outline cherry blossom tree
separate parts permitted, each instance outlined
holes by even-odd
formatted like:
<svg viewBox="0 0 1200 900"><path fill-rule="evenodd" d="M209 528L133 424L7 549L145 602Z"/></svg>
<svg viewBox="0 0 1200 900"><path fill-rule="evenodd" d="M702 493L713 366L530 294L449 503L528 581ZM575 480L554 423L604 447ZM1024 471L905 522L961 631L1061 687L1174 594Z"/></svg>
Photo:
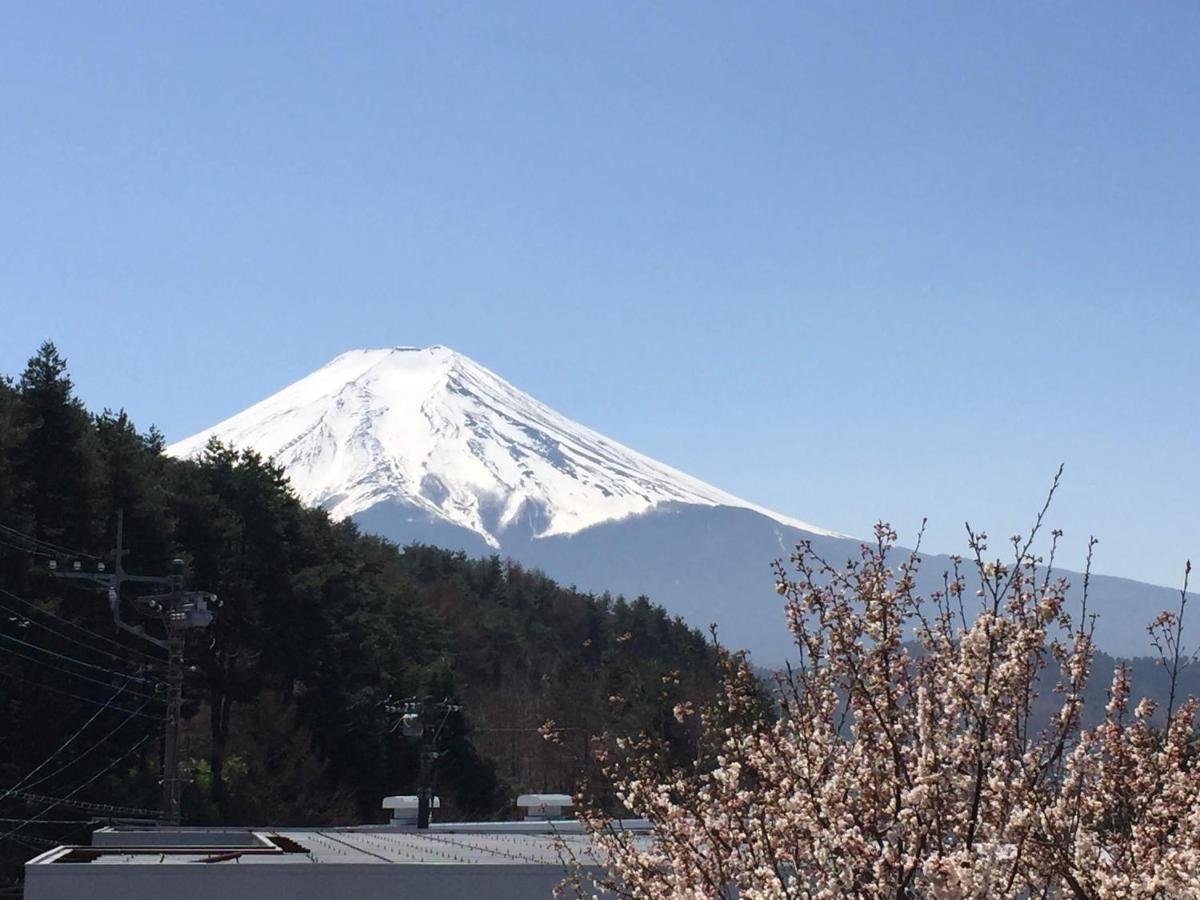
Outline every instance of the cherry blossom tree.
<svg viewBox="0 0 1200 900"><path fill-rule="evenodd" d="M797 648L795 665L777 676L772 702L743 657L721 650L725 676L720 699L707 709L675 708L677 719L696 723L705 751L689 766L667 763L665 750L648 738L597 744L604 768L626 810L652 822L650 836L628 832L594 806L581 813L610 874L589 880L578 867L563 885L584 893L599 890L640 900L728 897L767 898L1200 897L1200 770L1193 751L1197 701L1176 702L1174 684L1186 657L1181 645L1187 581L1177 610L1161 614L1149 628L1172 677L1171 699L1157 720L1152 702L1133 703L1128 671L1118 665L1100 725L1085 729L1081 715L1094 652L1086 596L1077 610L1066 609L1068 584L1052 572L1059 532L1051 532L1046 559L1032 552L1046 508L1027 538L1013 537L1006 561L989 558L987 536L969 531L970 556L954 559L940 591L921 597L915 587L919 552L895 561L895 532L881 524L859 558L839 568L824 561L808 543L799 545L788 566L776 563L777 586Z"/></svg>

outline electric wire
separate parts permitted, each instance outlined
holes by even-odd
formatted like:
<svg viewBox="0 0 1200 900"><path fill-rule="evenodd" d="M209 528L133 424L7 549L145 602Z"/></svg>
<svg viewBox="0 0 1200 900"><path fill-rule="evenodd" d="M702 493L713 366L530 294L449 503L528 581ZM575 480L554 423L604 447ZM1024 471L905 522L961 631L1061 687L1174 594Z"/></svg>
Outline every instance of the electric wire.
<svg viewBox="0 0 1200 900"><path fill-rule="evenodd" d="M32 548L25 546L21 546L4 539L3 535L0 535L0 545L1 545L20 552L49 559L56 559L60 554L51 553Z"/></svg>
<svg viewBox="0 0 1200 900"><path fill-rule="evenodd" d="M93 822L93 818L87 819L38 819L37 824L69 825L80 824L89 824ZM0 817L0 822L7 823L18 823L26 821L25 819Z"/></svg>
<svg viewBox="0 0 1200 900"><path fill-rule="evenodd" d="M45 690L86 703L97 706L103 706L102 702L93 698L74 693L66 690L27 678L15 672L8 672L5 676L13 678L42 690ZM117 711L129 713L134 713L140 717L150 719L157 722L163 721L164 716L147 713L139 713L124 707L108 707Z"/></svg>
<svg viewBox="0 0 1200 900"><path fill-rule="evenodd" d="M44 848L51 848L59 846L60 842L44 838L25 835L10 838L10 840L29 849L39 852L44 852Z"/></svg>
<svg viewBox="0 0 1200 900"><path fill-rule="evenodd" d="M58 652L15 636L0 632L0 639L23 645L38 652L103 673L120 677L129 676L132 680L145 683L151 681L137 674L124 671L119 671Z"/></svg>
<svg viewBox="0 0 1200 900"><path fill-rule="evenodd" d="M129 715L103 736L91 744L80 754L56 769L35 781L23 783L18 790L26 791L48 781L86 757L92 752L102 746L136 716L149 705L151 701L147 700L136 710L132 710Z"/></svg>
<svg viewBox="0 0 1200 900"><path fill-rule="evenodd" d="M110 689L114 686L112 681L92 677L54 664L37 657L25 655L19 651L9 649L8 653L11 657L42 666L50 670ZM156 699L152 695L131 691L129 696L145 699Z"/></svg>
<svg viewBox="0 0 1200 900"><path fill-rule="evenodd" d="M105 643L110 644L124 651L145 657L153 662L161 662L160 659L136 648L130 647L91 629L63 617L41 607L1 587L0 594L52 619L83 632Z"/></svg>
<svg viewBox="0 0 1200 900"><path fill-rule="evenodd" d="M24 792L16 792L12 797L35 803L44 803L57 801L61 805L99 813L132 818L156 818L161 816L161 810L151 809L134 808L62 798Z"/></svg>
<svg viewBox="0 0 1200 900"><path fill-rule="evenodd" d="M64 750L90 726L112 703L128 687L128 678L105 703L101 708L86 721L43 761L36 766L0 797L1 801L10 796L13 791L32 786L28 783L30 779L49 764L58 754Z"/></svg>
<svg viewBox="0 0 1200 900"><path fill-rule="evenodd" d="M37 822L44 815L58 806L69 802L73 796L92 784L117 766L148 741L151 736L147 735L128 749L125 753L118 757L96 773L86 781L68 793L65 797L57 798L40 812L29 818L0 836L0 841L10 839L29 825Z"/></svg>
<svg viewBox="0 0 1200 900"><path fill-rule="evenodd" d="M0 535L7 541L17 540L25 545L17 549L23 549L34 548L28 552L36 552L40 555L45 555L44 551L49 550L54 551L52 555L83 556L82 552L56 545L51 542L40 539L18 529L0 524Z"/></svg>
<svg viewBox="0 0 1200 900"><path fill-rule="evenodd" d="M51 549L62 555L84 557L99 561L101 557L76 549L63 546L56 543L35 537L12 527L0 524L0 531L7 532L32 544Z"/></svg>
<svg viewBox="0 0 1200 900"><path fill-rule="evenodd" d="M62 640L80 647L90 652L102 655L121 663L138 662L88 643L56 629L0 602L0 611L6 612L17 619L22 620L28 625L42 630Z"/></svg>
<svg viewBox="0 0 1200 900"><path fill-rule="evenodd" d="M88 634L106 643L133 654L143 656L156 663L162 663L161 659L138 649L127 646L104 635L71 621L48 610L43 609L32 602L21 597L5 589L0 586L0 595L20 603L27 607L48 617Z"/></svg>
<svg viewBox="0 0 1200 900"><path fill-rule="evenodd" d="M133 681L145 684L152 683L152 680L133 673L118 671L84 661L68 655L62 654L36 644L0 632L0 639L21 645L40 653L102 673L120 678L126 677Z"/></svg>

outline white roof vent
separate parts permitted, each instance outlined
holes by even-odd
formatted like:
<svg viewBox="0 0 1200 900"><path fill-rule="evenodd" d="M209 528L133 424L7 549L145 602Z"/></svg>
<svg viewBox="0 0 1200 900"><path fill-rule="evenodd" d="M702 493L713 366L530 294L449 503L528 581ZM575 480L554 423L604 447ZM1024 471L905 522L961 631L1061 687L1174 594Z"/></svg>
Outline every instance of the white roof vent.
<svg viewBox="0 0 1200 900"><path fill-rule="evenodd" d="M392 810L391 824L398 825L413 825L417 824L419 803L417 795L398 795L385 797L382 802L382 808ZM432 809L440 809L440 798L436 796L432 798Z"/></svg>
<svg viewBox="0 0 1200 900"><path fill-rule="evenodd" d="M526 794L518 796L516 803L517 807L522 809L526 819L547 819L563 817L564 810L574 807L572 795L562 794Z"/></svg>

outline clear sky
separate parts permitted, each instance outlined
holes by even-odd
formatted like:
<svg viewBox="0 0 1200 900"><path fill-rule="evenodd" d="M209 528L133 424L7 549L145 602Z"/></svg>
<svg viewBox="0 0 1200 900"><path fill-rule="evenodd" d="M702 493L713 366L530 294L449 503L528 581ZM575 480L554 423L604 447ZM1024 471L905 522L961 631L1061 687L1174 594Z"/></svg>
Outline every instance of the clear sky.
<svg viewBox="0 0 1200 900"><path fill-rule="evenodd" d="M929 515L928 548L961 550L964 518L998 536L1025 529L1058 462L1068 467L1053 523L1066 529L1069 562L1078 563L1089 531L1101 537L1098 570L1175 585L1186 556L1200 557L1200 361L1200 4L1184 3L415 3L38 3L0 5L0 371L16 373L41 340L52 337L68 357L81 395L92 407L121 406L176 440L239 410L353 347L442 343L469 355L569 416L727 490L823 526L862 535L882 516L909 535Z"/></svg>

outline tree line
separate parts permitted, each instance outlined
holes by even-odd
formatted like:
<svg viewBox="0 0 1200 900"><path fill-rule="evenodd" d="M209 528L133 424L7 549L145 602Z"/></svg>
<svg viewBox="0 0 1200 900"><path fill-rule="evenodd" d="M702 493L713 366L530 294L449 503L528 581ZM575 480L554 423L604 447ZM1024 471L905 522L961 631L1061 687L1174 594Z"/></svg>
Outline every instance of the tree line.
<svg viewBox="0 0 1200 900"><path fill-rule="evenodd" d="M161 757L162 652L115 628L104 595L52 577L47 565L111 565L116 511L123 510L128 571L164 574L175 556L186 561L190 587L215 592L222 602L213 626L188 636L183 748L188 780L183 799L184 824L328 824L381 821L381 796L414 791L419 747L401 736L385 701L408 696L448 697L465 708L442 729L437 788L445 816L504 817L520 790L564 790L599 775L588 741L597 732L657 734L686 757L696 730L670 715L674 705L707 697L719 682L715 651L705 637L642 597L632 600L577 591L501 558L477 559L430 546L396 546L298 502L282 469L252 451L211 443L198 460L167 457L163 435L153 427L143 431L122 411L89 412L76 395L62 354L46 342L16 377L0 378L0 791L0 851L7 875L45 844L85 840L94 811L52 798L152 811L158 807ZM537 731L552 720L559 740L548 744Z"/></svg>

